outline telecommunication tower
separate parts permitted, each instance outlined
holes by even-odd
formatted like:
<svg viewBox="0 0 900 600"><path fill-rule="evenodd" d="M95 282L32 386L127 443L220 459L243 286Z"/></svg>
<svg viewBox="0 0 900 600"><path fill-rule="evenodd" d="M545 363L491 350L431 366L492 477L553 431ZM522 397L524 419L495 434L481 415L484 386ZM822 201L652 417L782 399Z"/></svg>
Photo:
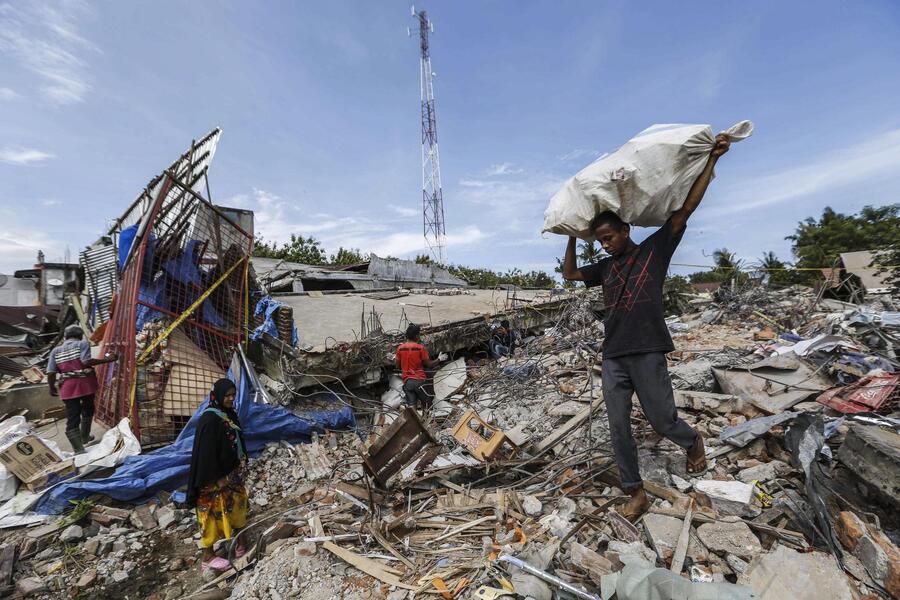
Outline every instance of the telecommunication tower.
<svg viewBox="0 0 900 600"><path fill-rule="evenodd" d="M438 145L436 133L436 121L432 71L429 44L429 33L433 33L434 29L424 10L417 12L413 6L411 12L413 17L417 19L420 44L420 86L422 145L422 180L424 233L425 241L434 259L442 264L446 263L445 227Z"/></svg>

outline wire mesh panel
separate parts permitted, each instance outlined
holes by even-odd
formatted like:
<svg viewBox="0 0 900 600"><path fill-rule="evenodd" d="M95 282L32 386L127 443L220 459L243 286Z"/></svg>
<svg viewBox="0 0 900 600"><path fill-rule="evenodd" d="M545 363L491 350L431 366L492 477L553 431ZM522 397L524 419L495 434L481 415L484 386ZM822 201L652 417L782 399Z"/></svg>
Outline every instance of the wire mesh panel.
<svg viewBox="0 0 900 600"><path fill-rule="evenodd" d="M197 191L198 183L204 180L209 161L205 161L200 178L192 165L181 163L195 154L194 148L154 181L130 211L146 211L138 218L128 214L120 221L119 256L125 256L118 293L104 341L106 351L117 351L121 359L102 371L97 406L98 418L110 425L128 415L144 447L172 441L208 393L214 381L224 375L244 329L247 273L253 236L236 225Z"/></svg>

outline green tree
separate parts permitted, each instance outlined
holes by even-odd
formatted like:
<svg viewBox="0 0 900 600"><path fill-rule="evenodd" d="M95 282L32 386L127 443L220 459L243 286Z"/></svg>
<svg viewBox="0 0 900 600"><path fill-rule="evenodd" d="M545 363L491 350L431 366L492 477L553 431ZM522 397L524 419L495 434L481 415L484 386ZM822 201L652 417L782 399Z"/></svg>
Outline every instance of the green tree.
<svg viewBox="0 0 900 600"><path fill-rule="evenodd" d="M739 284L746 283L749 279L746 273L743 272L744 265L744 261L740 259L732 252L725 248L715 249L712 255L716 270L722 276L721 283L729 284L733 281Z"/></svg>
<svg viewBox="0 0 900 600"><path fill-rule="evenodd" d="M595 264L600 261L602 253L602 248L599 247L595 241L590 241L586 242L581 242L579 246L580 250L578 257L582 263Z"/></svg>
<svg viewBox="0 0 900 600"><path fill-rule="evenodd" d="M756 266L760 271L768 276L769 285L779 287L790 285L796 282L795 271L790 270L789 265L777 257L773 251L768 251L762 255Z"/></svg>
<svg viewBox="0 0 900 600"><path fill-rule="evenodd" d="M369 260L369 254L362 254L359 249L346 249L342 247L339 247L338 251L330 257L329 263L336 265L350 265L363 263Z"/></svg>
<svg viewBox="0 0 900 600"><path fill-rule="evenodd" d="M290 241L279 246L276 242L267 242L261 237L257 238L254 247L253 255L258 257L282 259L287 261L313 265L326 263L327 256L319 241L312 236L306 237L292 233Z"/></svg>
<svg viewBox="0 0 900 600"><path fill-rule="evenodd" d="M554 267L554 272L558 274L560 279L562 282L562 287L567 289L571 289L579 287L580 283L575 281L571 281L567 280L562 277L564 259L560 257L556 257L557 264L555 268Z"/></svg>
<svg viewBox="0 0 900 600"><path fill-rule="evenodd" d="M841 253L866 250L876 251L897 246L900 242L900 203L877 207L865 205L858 214L847 215L835 212L832 208L826 207L818 221L811 217L798 223L795 233L785 238L792 243L792 251L797 260L796 264L797 268L814 268L831 267L838 259ZM807 273L806 278L815 278L819 275L813 271Z"/></svg>

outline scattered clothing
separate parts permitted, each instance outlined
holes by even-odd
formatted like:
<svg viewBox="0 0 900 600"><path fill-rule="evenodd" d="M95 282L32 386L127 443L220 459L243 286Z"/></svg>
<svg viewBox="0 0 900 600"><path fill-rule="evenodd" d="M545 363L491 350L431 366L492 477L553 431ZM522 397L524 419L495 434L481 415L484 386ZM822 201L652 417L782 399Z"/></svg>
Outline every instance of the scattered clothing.
<svg viewBox="0 0 900 600"><path fill-rule="evenodd" d="M502 356L508 356L512 355L517 344L516 335L511 331L507 331L503 333L496 331L493 335L489 343L490 353L493 358L498 359Z"/></svg>

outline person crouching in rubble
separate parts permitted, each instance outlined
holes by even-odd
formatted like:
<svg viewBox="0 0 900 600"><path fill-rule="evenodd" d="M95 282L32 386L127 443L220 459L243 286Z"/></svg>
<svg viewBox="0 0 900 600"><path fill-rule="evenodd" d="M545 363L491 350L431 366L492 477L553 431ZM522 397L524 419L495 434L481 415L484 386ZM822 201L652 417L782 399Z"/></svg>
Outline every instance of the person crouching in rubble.
<svg viewBox="0 0 900 600"><path fill-rule="evenodd" d="M428 406L431 400L424 387L427 381L426 369L433 369L449 357L444 353L440 353L437 360L431 360L427 349L420 342L421 327L411 323L406 330L406 341L397 348L394 358L396 366L401 370L403 389L407 404L414 407L419 403L424 407Z"/></svg>
<svg viewBox="0 0 900 600"><path fill-rule="evenodd" d="M503 356L511 356L514 352L517 340L515 333L511 330L509 321L504 319L494 331L489 344L490 353L493 359L498 359Z"/></svg>
<svg viewBox="0 0 900 600"><path fill-rule="evenodd" d="M83 338L84 333L80 325L70 325L64 329L64 341L50 352L47 369L48 386L50 394L61 398L65 406L67 421L65 434L76 454L85 452L84 445L95 439L90 434L94 412L94 395L99 387L93 367L116 361L119 357L114 353L107 353L104 358L91 358L91 343Z"/></svg>
<svg viewBox="0 0 900 600"><path fill-rule="evenodd" d="M214 554L214 545L218 540L230 538L241 528L245 526L249 502L242 475L247 456L246 449L238 417L233 407L236 389L234 383L227 379L220 379L214 385L209 395L208 407L203 411L197 423L193 446L186 497L188 505L195 507L201 532L200 545L202 549L201 568L204 572L221 572L230 568L231 562ZM234 556L239 557L244 554L244 548L239 543Z"/></svg>
<svg viewBox="0 0 900 600"><path fill-rule="evenodd" d="M637 450L631 429L632 394L636 393L645 415L655 431L687 450L687 472L696 476L706 471L706 457L702 436L677 415L672 387L667 368L666 353L675 350L664 319L662 289L671 258L683 235L688 219L700 203L710 183L717 160L729 149L730 139L720 134L704 168L693 184L682 207L671 215L664 225L638 245L630 237L630 226L609 210L597 215L591 224L595 237L610 256L593 265L576 268L576 238L569 237L563 268L563 278L572 281L584 281L587 287L602 285L605 308L602 377L603 396L606 405L614 454L620 475L621 488L632 497L621 510L624 517L634 519L650 508L639 471Z"/></svg>

